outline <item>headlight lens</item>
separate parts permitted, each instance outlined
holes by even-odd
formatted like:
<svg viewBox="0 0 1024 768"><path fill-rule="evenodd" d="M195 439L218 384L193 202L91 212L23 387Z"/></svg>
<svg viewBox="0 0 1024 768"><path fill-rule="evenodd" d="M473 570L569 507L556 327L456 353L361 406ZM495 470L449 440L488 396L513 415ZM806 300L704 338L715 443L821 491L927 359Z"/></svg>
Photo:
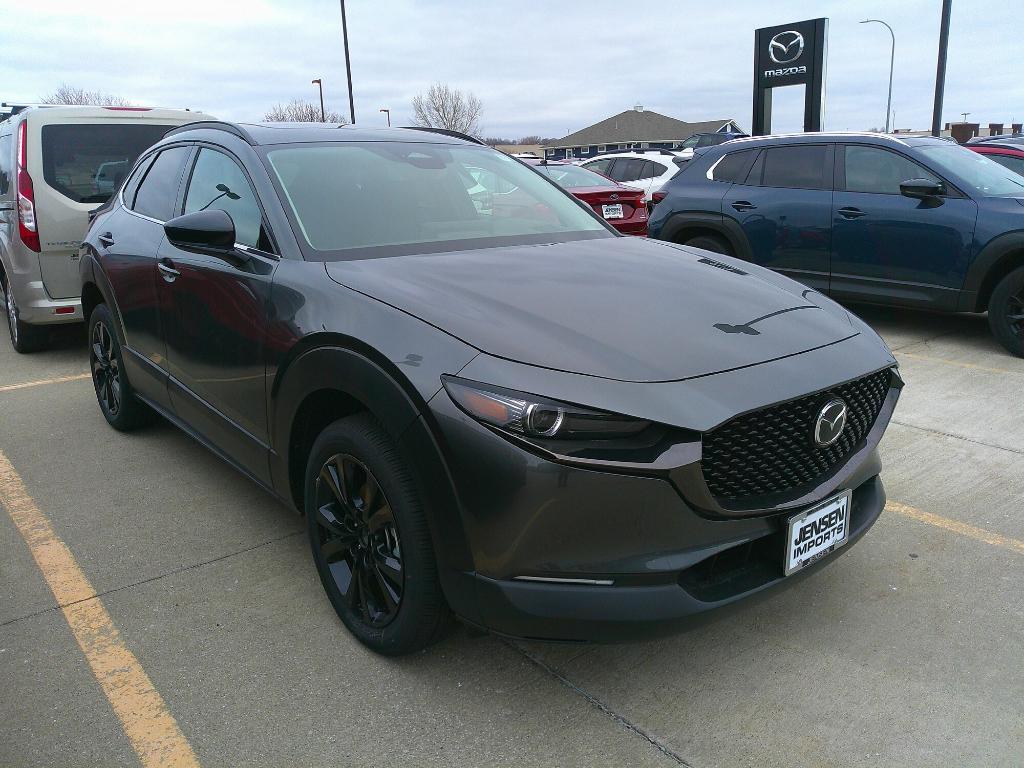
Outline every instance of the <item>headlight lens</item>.
<svg viewBox="0 0 1024 768"><path fill-rule="evenodd" d="M638 434L650 426L651 422L611 413L593 410L479 383L448 377L442 377L447 392L462 409L480 421L511 432L533 438L552 439L588 440L626 437Z"/></svg>

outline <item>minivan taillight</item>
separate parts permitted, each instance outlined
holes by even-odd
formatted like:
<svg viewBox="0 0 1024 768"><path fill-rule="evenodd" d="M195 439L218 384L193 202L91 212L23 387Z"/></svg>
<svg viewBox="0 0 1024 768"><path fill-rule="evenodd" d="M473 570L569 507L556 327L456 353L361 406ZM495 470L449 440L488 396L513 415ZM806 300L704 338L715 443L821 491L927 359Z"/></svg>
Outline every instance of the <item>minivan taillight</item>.
<svg viewBox="0 0 1024 768"><path fill-rule="evenodd" d="M34 207L34 192L32 180L27 171L27 149L26 145L27 127L27 121L22 121L19 127L17 158L17 188L19 235L25 246L36 252L41 251L36 214Z"/></svg>

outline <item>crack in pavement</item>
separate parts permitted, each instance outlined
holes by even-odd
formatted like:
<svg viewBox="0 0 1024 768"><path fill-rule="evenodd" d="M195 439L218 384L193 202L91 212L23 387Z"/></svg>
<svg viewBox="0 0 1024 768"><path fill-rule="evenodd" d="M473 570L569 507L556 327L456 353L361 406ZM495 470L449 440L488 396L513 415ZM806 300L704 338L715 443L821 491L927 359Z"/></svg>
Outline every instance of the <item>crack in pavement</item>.
<svg viewBox="0 0 1024 768"><path fill-rule="evenodd" d="M596 709L610 718L625 729L649 743L654 748L677 764L686 768L694 768L693 764L689 762L651 734L622 715L616 712L598 698L575 683L538 657L516 644L506 639L500 639L504 644L520 654L531 663L550 677L581 697Z"/></svg>
<svg viewBox="0 0 1024 768"><path fill-rule="evenodd" d="M207 560L173 569L151 577L105 590L81 599L54 605L38 611L1 622L0 627L5 627L27 619L37 617L56 610L61 610L66 607L103 597L114 593L160 580L164 578L193 570L268 546L304 533L304 530L297 530L263 542Z"/></svg>
<svg viewBox="0 0 1024 768"><path fill-rule="evenodd" d="M996 444L988 443L978 439L936 429L917 425L893 419L892 418L891 423L901 426L930 433L936 435L947 437L964 441L994 449L1013 453L1019 455L1024 455L1024 450Z"/></svg>

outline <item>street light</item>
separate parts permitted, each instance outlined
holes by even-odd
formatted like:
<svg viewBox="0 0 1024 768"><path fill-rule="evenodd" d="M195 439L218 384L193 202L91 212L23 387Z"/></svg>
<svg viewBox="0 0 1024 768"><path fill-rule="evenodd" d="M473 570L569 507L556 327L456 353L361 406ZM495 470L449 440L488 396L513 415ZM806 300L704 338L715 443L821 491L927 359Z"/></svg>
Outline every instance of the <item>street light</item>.
<svg viewBox="0 0 1024 768"><path fill-rule="evenodd" d="M967 117L972 113L968 112L962 112L963 120L963 121L966 125L967 122Z"/></svg>
<svg viewBox="0 0 1024 768"><path fill-rule="evenodd" d="M325 122L325 114L323 97L322 86L322 80L318 78L311 81L312 84L318 85L319 89L320 100L321 114L321 122Z"/></svg>
<svg viewBox="0 0 1024 768"><path fill-rule="evenodd" d="M390 109L384 108L378 110L383 113L386 113L387 121L387 126L389 127L391 126L390 117Z"/></svg>
<svg viewBox="0 0 1024 768"><path fill-rule="evenodd" d="M890 122L892 95L892 89L894 58L895 38L892 28L885 21L874 19L860 21L861 24L868 23L879 23L885 26L888 30L892 38L889 81L885 132L887 135L890 131Z"/></svg>

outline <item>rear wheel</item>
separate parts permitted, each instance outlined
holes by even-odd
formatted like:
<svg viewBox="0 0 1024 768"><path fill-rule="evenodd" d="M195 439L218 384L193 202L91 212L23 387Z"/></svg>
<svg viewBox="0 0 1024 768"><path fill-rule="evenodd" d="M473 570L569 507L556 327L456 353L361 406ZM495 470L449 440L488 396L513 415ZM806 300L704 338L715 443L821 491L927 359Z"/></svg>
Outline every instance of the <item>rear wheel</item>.
<svg viewBox="0 0 1024 768"><path fill-rule="evenodd" d="M308 461L305 483L305 509L313 558L324 589L341 620L357 639L374 651L386 655L402 655L420 650L439 638L448 625L449 613L438 579L436 560L420 496L388 433L368 414L360 414L335 421L317 438Z"/></svg>
<svg viewBox="0 0 1024 768"><path fill-rule="evenodd" d="M6 317L13 348L20 353L28 353L40 350L44 347L48 338L47 329L27 324L20 319L19 313L13 293L10 289L5 278L0 277L0 288L2 288Z"/></svg>
<svg viewBox="0 0 1024 768"><path fill-rule="evenodd" d="M110 425L119 431L128 431L152 422L156 415L146 404L136 398L134 391L124 369L121 349L117 339L111 314L105 304L100 304L92 312L89 323L90 365L94 388L101 411Z"/></svg>
<svg viewBox="0 0 1024 768"><path fill-rule="evenodd" d="M724 255L730 256L734 255L731 247L724 239L714 235L701 234L686 240L683 244L696 248Z"/></svg>
<svg viewBox="0 0 1024 768"><path fill-rule="evenodd" d="M989 301L988 316L991 330L996 339L1008 350L1015 355L1024 357L1024 266L1007 274L996 286Z"/></svg>

